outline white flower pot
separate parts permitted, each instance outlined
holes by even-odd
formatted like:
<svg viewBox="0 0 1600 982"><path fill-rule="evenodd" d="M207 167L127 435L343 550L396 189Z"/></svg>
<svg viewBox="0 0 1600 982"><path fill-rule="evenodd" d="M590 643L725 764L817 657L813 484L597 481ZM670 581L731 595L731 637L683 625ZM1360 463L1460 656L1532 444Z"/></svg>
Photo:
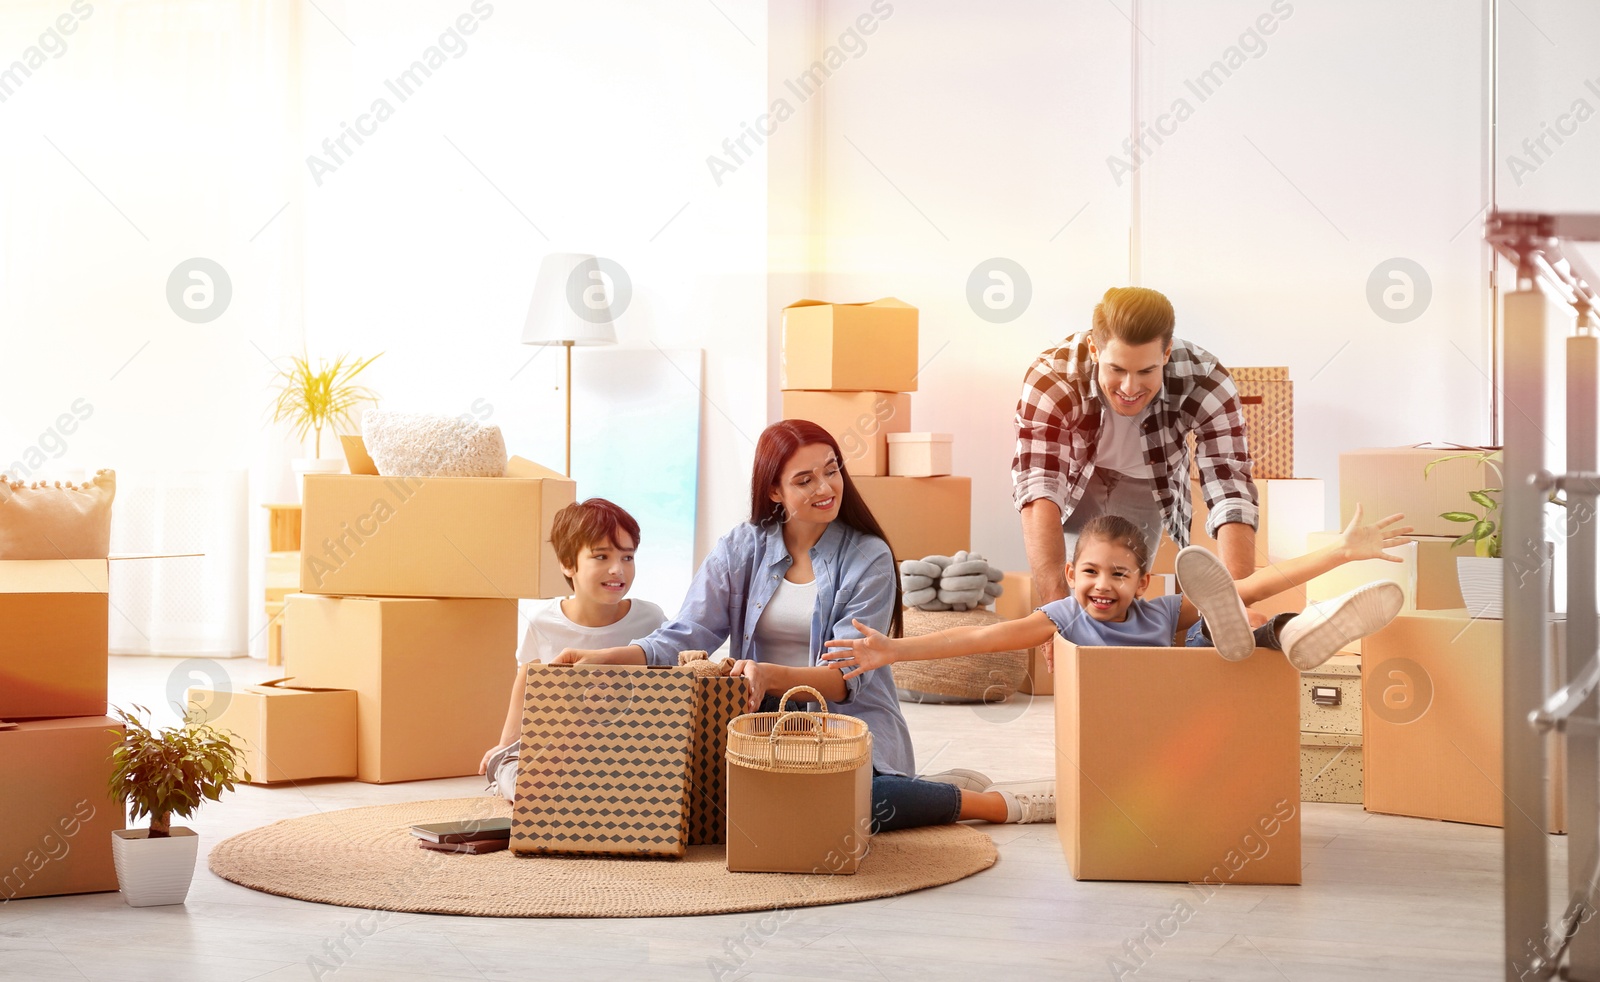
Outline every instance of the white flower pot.
<svg viewBox="0 0 1600 982"><path fill-rule="evenodd" d="M1460 590L1469 616L1477 618L1503 619L1503 558L1468 556L1458 556L1456 560Z"/></svg>
<svg viewBox="0 0 1600 982"><path fill-rule="evenodd" d="M147 828L113 831L113 858L120 890L129 906L140 907L183 904L195 871L199 838L191 829L174 827L167 838L149 838Z"/></svg>

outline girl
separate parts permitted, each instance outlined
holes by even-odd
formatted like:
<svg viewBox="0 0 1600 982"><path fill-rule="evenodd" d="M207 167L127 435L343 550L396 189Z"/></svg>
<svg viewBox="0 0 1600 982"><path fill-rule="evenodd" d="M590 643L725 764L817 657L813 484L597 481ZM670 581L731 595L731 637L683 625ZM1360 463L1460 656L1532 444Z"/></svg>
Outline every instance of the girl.
<svg viewBox="0 0 1600 982"><path fill-rule="evenodd" d="M822 427L804 420L783 420L768 427L758 440L752 477L750 519L724 536L699 568L678 617L648 635L618 648L563 651L556 662L675 665L680 650L715 650L727 640L734 660L733 674L749 680L751 711L776 708L777 697L795 685L812 685L834 708L864 720L873 736L873 832L977 819L996 823L1054 821L1054 781L996 785L971 771L954 771L917 780L909 734L890 674L852 672L847 680L839 667L820 663L825 640L901 634L900 590L891 551L876 520L856 493L835 440Z"/></svg>
<svg viewBox="0 0 1600 982"><path fill-rule="evenodd" d="M1150 549L1142 531L1120 516L1098 516L1083 527L1067 572L1070 597L1044 605L1027 617L988 626L955 628L914 638L891 638L858 623L864 638L831 640L826 663L850 667L845 679L901 660L924 660L987 652L1028 649L1058 634L1077 645L1132 646L1170 646L1177 632L1198 625L1200 634L1190 636L1190 644L1214 643L1222 657L1235 661L1249 656L1257 645L1280 649L1301 672L1320 665L1346 645L1383 627L1400 611L1404 596L1400 586L1388 581L1367 584L1336 599L1315 604L1302 614L1280 614L1252 634L1244 608L1348 562L1375 558L1400 562L1382 550L1405 544L1411 527L1389 529L1404 517L1397 514L1373 525L1362 525L1360 506L1339 541L1315 552L1262 569L1235 583L1218 557L1197 545L1182 549L1174 563L1181 593L1145 600L1141 598L1149 583Z"/></svg>
<svg viewBox="0 0 1600 982"><path fill-rule="evenodd" d="M533 661L550 662L563 650L578 644L608 645L647 633L664 623L664 611L649 601L625 599L633 581L640 531L637 521L625 510L604 498L592 498L563 507L553 518L551 540L565 578L573 592L571 597L533 601L522 608L528 626L517 654L508 710L499 744L485 753L478 772L489 776L498 792L513 801L525 688L525 665Z"/></svg>

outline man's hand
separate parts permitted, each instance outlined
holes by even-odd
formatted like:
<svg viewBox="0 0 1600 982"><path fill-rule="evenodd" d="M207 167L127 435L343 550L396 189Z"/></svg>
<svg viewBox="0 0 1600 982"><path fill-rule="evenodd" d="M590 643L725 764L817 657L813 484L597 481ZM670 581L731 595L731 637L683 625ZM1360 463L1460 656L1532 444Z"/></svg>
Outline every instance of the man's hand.
<svg viewBox="0 0 1600 982"><path fill-rule="evenodd" d="M1398 563L1404 560L1400 557L1388 554L1385 550L1402 546L1412 541L1408 536L1415 530L1412 526L1393 527L1405 517L1402 513L1393 514L1373 524L1362 524L1362 507L1358 502L1350 523L1344 530L1341 537L1342 558L1347 562L1371 559L1379 559Z"/></svg>

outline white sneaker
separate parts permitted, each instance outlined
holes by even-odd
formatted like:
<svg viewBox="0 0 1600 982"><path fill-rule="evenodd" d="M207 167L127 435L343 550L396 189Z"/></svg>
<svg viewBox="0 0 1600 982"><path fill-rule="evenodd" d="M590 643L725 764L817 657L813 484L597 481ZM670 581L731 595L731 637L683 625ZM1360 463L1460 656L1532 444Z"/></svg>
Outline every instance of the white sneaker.
<svg viewBox="0 0 1600 982"><path fill-rule="evenodd" d="M1006 802L1008 811L1007 824L1053 823L1055 819L1055 783L1052 779L1022 782L1008 782L990 785L986 790L1000 793Z"/></svg>
<svg viewBox="0 0 1600 982"><path fill-rule="evenodd" d="M933 774L920 775L918 779L939 783L949 784L961 789L977 792L985 790L992 782L985 774L968 769L956 768Z"/></svg>
<svg viewBox="0 0 1600 982"><path fill-rule="evenodd" d="M1279 633L1283 653L1297 670L1306 671L1321 665L1351 642L1376 632L1396 617L1404 604L1404 590L1391 580L1367 584L1335 599L1311 604L1301 613L1290 620Z"/></svg>
<svg viewBox="0 0 1600 982"><path fill-rule="evenodd" d="M1189 546L1180 551L1175 559L1174 568L1180 593L1190 601L1203 619L1214 646L1222 657L1230 661L1239 661L1249 657L1255 649L1254 635L1231 573L1218 557L1203 547Z"/></svg>

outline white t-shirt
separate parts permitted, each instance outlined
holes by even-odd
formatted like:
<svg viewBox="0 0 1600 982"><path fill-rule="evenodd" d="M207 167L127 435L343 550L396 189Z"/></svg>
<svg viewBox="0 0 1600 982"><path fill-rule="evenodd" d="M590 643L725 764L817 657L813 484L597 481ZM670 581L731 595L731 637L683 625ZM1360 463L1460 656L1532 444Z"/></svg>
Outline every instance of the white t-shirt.
<svg viewBox="0 0 1600 982"><path fill-rule="evenodd" d="M810 667L811 624L817 601L816 579L800 585L784 579L779 581L779 586L758 619L754 632L754 643L760 654L760 661L794 667Z"/></svg>
<svg viewBox="0 0 1600 982"><path fill-rule="evenodd" d="M650 602L637 599L626 600L630 608L619 621L604 627L585 627L570 620L561 609L562 598L519 600L519 612L527 626L517 652L517 664L526 664L534 660L549 664L565 648L594 649L625 645L635 639L649 635L666 620L662 609Z"/></svg>
<svg viewBox="0 0 1600 982"><path fill-rule="evenodd" d="M1154 470L1145 457L1142 425L1152 409L1148 405L1138 416L1123 416L1116 413L1102 398L1101 423L1094 460L1095 466L1130 477L1148 479L1153 478Z"/></svg>

